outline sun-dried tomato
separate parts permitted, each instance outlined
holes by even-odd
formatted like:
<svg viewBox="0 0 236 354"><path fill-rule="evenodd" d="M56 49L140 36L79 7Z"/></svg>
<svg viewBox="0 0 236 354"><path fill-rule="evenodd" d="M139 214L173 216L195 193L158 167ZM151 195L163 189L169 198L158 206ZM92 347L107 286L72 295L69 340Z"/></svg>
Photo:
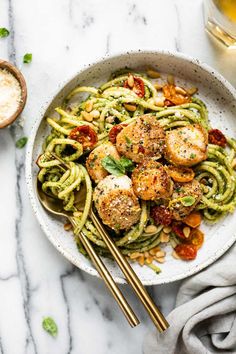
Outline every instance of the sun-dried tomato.
<svg viewBox="0 0 236 354"><path fill-rule="evenodd" d="M126 125L127 127L127 124L118 124L114 126L113 126L109 132L109 139L114 145L116 142L116 138L119 132L121 132Z"/></svg>
<svg viewBox="0 0 236 354"><path fill-rule="evenodd" d="M80 143L82 144L84 149L89 148L90 148L96 144L98 140L97 134L96 133L92 128L87 125L81 125L83 126L79 126L73 129L72 130L69 135L69 138L75 140Z"/></svg>
<svg viewBox="0 0 236 354"><path fill-rule="evenodd" d="M171 225L172 229L172 230L178 237L182 239L186 239L185 235L184 237L183 228L185 226L181 223L176 223L178 222L174 223Z"/></svg>
<svg viewBox="0 0 236 354"><path fill-rule="evenodd" d="M164 104L167 106L176 105L180 105L186 103L191 102L191 97L184 89L180 89L184 92L182 93L177 92L176 87L177 86L170 84L166 84L168 85L163 86L162 90L165 98L165 100Z"/></svg>
<svg viewBox="0 0 236 354"><path fill-rule="evenodd" d="M133 76L134 80L134 86L131 88L128 83L128 81L127 79L124 83L124 87L130 89L137 95L142 98L145 94L145 89L143 80L141 78Z"/></svg>
<svg viewBox="0 0 236 354"><path fill-rule="evenodd" d="M153 219L156 225L157 224L161 224L165 226L171 225L172 217L170 210L166 207L163 205L159 205L161 206L155 206L151 208L150 215Z"/></svg>
<svg viewBox="0 0 236 354"><path fill-rule="evenodd" d="M213 129L209 131L208 136L209 142L212 144L218 145L222 147L226 147L227 142L226 138L222 132L220 130L216 129Z"/></svg>
<svg viewBox="0 0 236 354"><path fill-rule="evenodd" d="M181 259L186 260L192 260L196 258L197 252L197 248L196 246L192 244L187 244L184 243L180 244L175 247L175 251L179 256Z"/></svg>
<svg viewBox="0 0 236 354"><path fill-rule="evenodd" d="M197 247L198 250L202 245L204 241L204 234L198 229L193 229L190 234L190 236L188 240L188 242Z"/></svg>

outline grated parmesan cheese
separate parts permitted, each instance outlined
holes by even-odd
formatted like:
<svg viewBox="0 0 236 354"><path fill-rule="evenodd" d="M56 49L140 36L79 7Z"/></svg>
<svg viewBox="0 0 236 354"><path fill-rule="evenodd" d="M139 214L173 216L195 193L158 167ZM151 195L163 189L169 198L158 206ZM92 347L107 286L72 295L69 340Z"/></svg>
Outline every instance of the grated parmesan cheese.
<svg viewBox="0 0 236 354"><path fill-rule="evenodd" d="M16 111L20 103L21 99L21 89L20 85L18 81L10 72L5 69L0 69L0 121L4 121L6 119L10 118Z"/></svg>

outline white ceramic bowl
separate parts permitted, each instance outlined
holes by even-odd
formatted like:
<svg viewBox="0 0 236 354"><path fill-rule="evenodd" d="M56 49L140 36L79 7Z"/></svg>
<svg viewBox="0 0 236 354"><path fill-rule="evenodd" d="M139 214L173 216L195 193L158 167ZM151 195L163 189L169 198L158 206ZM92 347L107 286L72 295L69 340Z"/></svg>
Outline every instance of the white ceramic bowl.
<svg viewBox="0 0 236 354"><path fill-rule="evenodd" d="M207 105L212 126L221 130L228 135L236 137L236 126L235 122L236 112L236 91L223 77L208 66L179 53L159 52L143 52L139 51L104 58L82 70L63 86L62 84L60 90L43 110L43 115L39 116L35 123L27 145L26 168L26 177L29 194L34 212L44 232L55 247L70 261L76 266L92 275L98 276L97 272L93 266L78 250L72 236L63 230L63 221L47 213L39 203L36 193L36 178L38 171L35 162L41 151L42 143L48 131L44 116L48 116L53 110L76 85L92 85L97 86L107 81L111 73L121 68L127 67L136 69L149 66L156 67L158 71L173 74L182 86L186 83L199 88L199 96ZM223 220L213 226L202 225L206 240L197 257L194 261L186 262L172 258L170 248L167 248L168 255L165 263L161 266L162 272L158 275L147 267L141 267L135 263L134 268L144 285L162 284L185 278L201 270L212 263L222 255L236 241L236 219L234 215L229 215ZM112 260L105 261L117 283L126 283L123 275Z"/></svg>

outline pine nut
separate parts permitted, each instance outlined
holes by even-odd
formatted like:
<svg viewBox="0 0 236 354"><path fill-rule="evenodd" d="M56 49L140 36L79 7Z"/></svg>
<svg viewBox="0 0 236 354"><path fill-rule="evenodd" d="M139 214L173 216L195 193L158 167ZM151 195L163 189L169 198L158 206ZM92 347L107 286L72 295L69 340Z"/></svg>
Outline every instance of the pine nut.
<svg viewBox="0 0 236 354"><path fill-rule="evenodd" d="M86 112L87 111L82 111L81 114L84 119L85 120L89 122L90 122L94 119L93 118L90 113Z"/></svg>
<svg viewBox="0 0 236 354"><path fill-rule="evenodd" d="M157 91L162 90L163 86L163 84L155 83L154 86Z"/></svg>
<svg viewBox="0 0 236 354"><path fill-rule="evenodd" d="M165 98L166 97L156 97L154 100L154 104L159 107L163 107L164 106Z"/></svg>
<svg viewBox="0 0 236 354"><path fill-rule="evenodd" d="M169 234L167 234L163 232L164 233L161 233L160 237L160 241L161 243L165 243L169 242Z"/></svg>
<svg viewBox="0 0 236 354"><path fill-rule="evenodd" d="M149 234L157 232L158 230L157 226L153 225L149 225L144 229L145 233L149 233L147 234L151 233Z"/></svg>
<svg viewBox="0 0 236 354"><path fill-rule="evenodd" d="M147 252L144 252L144 257L147 258L149 257L149 252L145 251Z"/></svg>
<svg viewBox="0 0 236 354"><path fill-rule="evenodd" d="M163 257L167 254L163 251L159 251L157 252L156 252L155 256L158 258Z"/></svg>
<svg viewBox="0 0 236 354"><path fill-rule="evenodd" d="M159 246L156 247L151 250L155 251L155 253L161 250Z"/></svg>
<svg viewBox="0 0 236 354"><path fill-rule="evenodd" d="M153 261L153 257L148 256L150 257L146 258L145 262L148 264L151 264Z"/></svg>
<svg viewBox="0 0 236 354"><path fill-rule="evenodd" d="M138 252L134 252L129 254L130 259L138 259L136 258L140 257L141 254Z"/></svg>
<svg viewBox="0 0 236 354"><path fill-rule="evenodd" d="M194 94L198 91L198 88L196 87L191 87L193 88L186 89L186 91L188 94L192 96Z"/></svg>
<svg viewBox="0 0 236 354"><path fill-rule="evenodd" d="M114 123L115 119L113 116L109 116L106 118L106 122L109 123Z"/></svg>
<svg viewBox="0 0 236 354"><path fill-rule="evenodd" d="M182 95L186 95L187 93L184 89L178 86L175 87L176 92Z"/></svg>
<svg viewBox="0 0 236 354"><path fill-rule="evenodd" d="M171 232L172 228L169 226L167 226L163 228L164 233L168 233L167 234Z"/></svg>
<svg viewBox="0 0 236 354"><path fill-rule="evenodd" d="M64 224L64 230L67 231L71 230L72 228L72 224L71 223L68 223Z"/></svg>
<svg viewBox="0 0 236 354"><path fill-rule="evenodd" d="M127 81L130 88L133 88L134 84L134 79L133 75L130 74L128 77L128 80Z"/></svg>
<svg viewBox="0 0 236 354"><path fill-rule="evenodd" d="M183 233L186 238L188 238L190 234L191 230L190 227L187 226L183 228Z"/></svg>
<svg viewBox="0 0 236 354"><path fill-rule="evenodd" d="M92 110L90 113L91 116L95 119L96 119L100 117L100 112L97 110Z"/></svg>
<svg viewBox="0 0 236 354"><path fill-rule="evenodd" d="M143 266L145 262L144 257L142 254L138 259L138 261L141 267L142 266Z"/></svg>
<svg viewBox="0 0 236 354"><path fill-rule="evenodd" d="M128 104L129 103L125 104L124 103L124 107L129 111L134 112L136 109L136 105Z"/></svg>
<svg viewBox="0 0 236 354"><path fill-rule="evenodd" d="M149 252L149 253L151 256L155 256L155 255L157 251L155 249L151 249Z"/></svg>
<svg viewBox="0 0 236 354"><path fill-rule="evenodd" d="M180 259L179 255L177 254L175 250L172 252L172 257L176 259Z"/></svg>
<svg viewBox="0 0 236 354"><path fill-rule="evenodd" d="M155 260L159 263L164 263L165 262L165 258L161 257L159 258L155 258Z"/></svg>
<svg viewBox="0 0 236 354"><path fill-rule="evenodd" d="M168 75L167 77L167 81L170 85L174 85L175 84L175 80L173 75Z"/></svg>
<svg viewBox="0 0 236 354"><path fill-rule="evenodd" d="M154 70L150 69L147 70L147 75L151 78L156 79L154 78L159 78L160 77L160 73Z"/></svg>
<svg viewBox="0 0 236 354"><path fill-rule="evenodd" d="M93 108L93 102L91 101L87 101L85 104L85 109L87 112L91 112Z"/></svg>
<svg viewBox="0 0 236 354"><path fill-rule="evenodd" d="M82 212L77 211L73 213L73 216L76 217L80 218L82 214Z"/></svg>

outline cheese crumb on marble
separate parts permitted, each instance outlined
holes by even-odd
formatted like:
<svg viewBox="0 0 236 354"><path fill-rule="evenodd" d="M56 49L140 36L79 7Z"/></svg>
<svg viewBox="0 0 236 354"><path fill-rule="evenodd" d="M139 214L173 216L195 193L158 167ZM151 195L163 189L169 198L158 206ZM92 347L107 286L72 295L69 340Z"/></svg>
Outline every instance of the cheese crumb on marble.
<svg viewBox="0 0 236 354"><path fill-rule="evenodd" d="M0 69L0 121L3 121L11 117L16 111L17 110L21 100L21 87L18 81L10 72L5 69Z"/></svg>

